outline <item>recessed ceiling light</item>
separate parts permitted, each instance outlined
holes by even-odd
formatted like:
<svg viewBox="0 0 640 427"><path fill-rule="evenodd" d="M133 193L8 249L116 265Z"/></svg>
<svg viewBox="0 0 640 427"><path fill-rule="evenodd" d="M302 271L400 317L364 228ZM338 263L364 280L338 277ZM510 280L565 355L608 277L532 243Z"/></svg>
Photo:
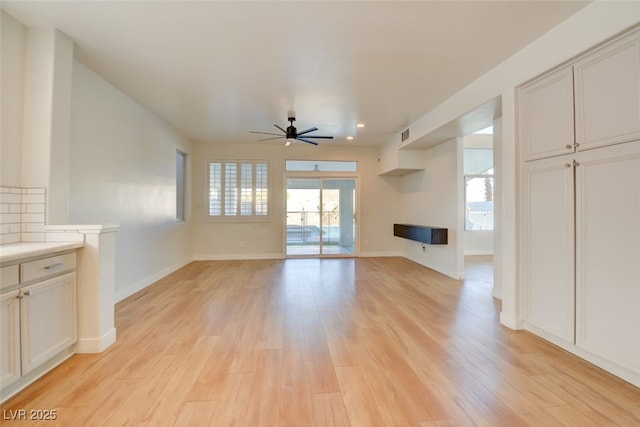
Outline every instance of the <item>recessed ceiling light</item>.
<svg viewBox="0 0 640 427"><path fill-rule="evenodd" d="M346 139L348 140L352 140L355 138L352 136L347 136Z"/></svg>
<svg viewBox="0 0 640 427"><path fill-rule="evenodd" d="M359 123L355 126L357 126L357 128L363 128L365 127L364 123Z"/></svg>

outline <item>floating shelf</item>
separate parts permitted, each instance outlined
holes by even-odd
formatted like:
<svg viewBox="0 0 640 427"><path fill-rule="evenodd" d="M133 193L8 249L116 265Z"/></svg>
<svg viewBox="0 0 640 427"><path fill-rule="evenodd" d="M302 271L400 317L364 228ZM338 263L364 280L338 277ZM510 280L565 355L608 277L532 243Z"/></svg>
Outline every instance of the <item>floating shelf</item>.
<svg viewBox="0 0 640 427"><path fill-rule="evenodd" d="M406 224L394 224L394 236L429 244L448 244L448 229L435 227Z"/></svg>

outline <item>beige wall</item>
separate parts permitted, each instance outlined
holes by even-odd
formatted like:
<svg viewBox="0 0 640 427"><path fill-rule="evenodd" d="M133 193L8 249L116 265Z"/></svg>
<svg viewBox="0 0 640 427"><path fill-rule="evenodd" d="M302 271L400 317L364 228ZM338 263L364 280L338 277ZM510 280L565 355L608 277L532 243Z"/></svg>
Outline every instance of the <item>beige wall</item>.
<svg viewBox="0 0 640 427"><path fill-rule="evenodd" d="M77 224L119 223L120 229L116 236L116 300L120 300L180 267L191 260L191 224L188 218L186 223L176 222L176 149L186 152L189 162L193 153L193 144L153 114L80 63L75 62L73 72L69 182L69 202L70 222Z"/></svg>
<svg viewBox="0 0 640 427"><path fill-rule="evenodd" d="M194 240L194 254L197 259L223 259L278 258L283 256L285 193L284 168L286 159L297 160L357 160L360 191L358 214L360 239L360 252L362 256L399 255L399 242L393 236L393 221L399 216L398 208L397 177L378 177L378 147L333 147L330 142L316 147L302 143L287 147L280 143L265 142L229 145L225 144L196 144L193 165ZM213 159L265 159L270 161L271 195L271 216L268 222L208 222L206 217L207 201L207 177L206 173L207 161Z"/></svg>
<svg viewBox="0 0 640 427"><path fill-rule="evenodd" d="M425 151L425 171L414 172L401 178L400 193L400 202L401 222L406 223L448 228L448 245L425 245L424 250L421 243L402 239L402 255L414 261L454 278L464 278L464 269L462 251L463 214L462 207L462 176L461 172L462 160L462 138L456 138L431 148Z"/></svg>
<svg viewBox="0 0 640 427"><path fill-rule="evenodd" d="M0 120L0 186L11 187L19 187L23 184L21 179L22 170L22 130L24 101L23 96L24 92L25 58L25 51L27 39L27 28L7 14L1 11L0 59L2 67L0 86L1 113Z"/></svg>

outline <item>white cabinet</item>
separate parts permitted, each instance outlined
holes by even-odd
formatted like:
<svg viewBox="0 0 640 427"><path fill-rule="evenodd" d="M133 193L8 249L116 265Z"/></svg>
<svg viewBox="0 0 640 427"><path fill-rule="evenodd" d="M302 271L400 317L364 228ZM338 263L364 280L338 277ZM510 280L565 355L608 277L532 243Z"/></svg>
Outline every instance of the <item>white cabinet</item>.
<svg viewBox="0 0 640 427"><path fill-rule="evenodd" d="M522 268L524 273L526 294L525 320L553 341L560 341L573 344L574 338L574 174L571 159L552 158L526 164L522 192L525 203L523 207L523 240L527 244L522 248L523 254Z"/></svg>
<svg viewBox="0 0 640 427"><path fill-rule="evenodd" d="M76 288L75 273L70 273L65 275L40 282L21 289L22 294L20 311L21 323L21 345L22 375L26 374L64 349L75 343L77 339L76 328Z"/></svg>
<svg viewBox="0 0 640 427"><path fill-rule="evenodd" d="M635 32L590 54L574 65L575 79L576 139L580 149L587 149L634 140L640 138L640 34Z"/></svg>
<svg viewBox="0 0 640 427"><path fill-rule="evenodd" d="M63 356L68 355L77 339L75 252L29 260L21 263L2 267L2 293L0 293L0 401L5 399L41 375L61 361ZM5 283L4 278L12 279Z"/></svg>
<svg viewBox="0 0 640 427"><path fill-rule="evenodd" d="M536 79L519 89L519 124L521 149L520 190L520 253L519 258L523 320L527 329L640 387L640 33L637 29L584 55L562 68ZM576 106L573 120L567 119L572 103ZM573 86L573 102L567 100L571 80ZM568 142L575 127L575 145Z"/></svg>
<svg viewBox="0 0 640 427"><path fill-rule="evenodd" d="M636 30L585 55L572 63L535 79L520 88L518 92L519 106L519 135L523 160L530 161L631 141L640 138L640 30Z"/></svg>
<svg viewBox="0 0 640 427"><path fill-rule="evenodd" d="M14 290L0 295L0 390L16 381L21 376L20 369L20 337L19 314L19 290Z"/></svg>
<svg viewBox="0 0 640 427"><path fill-rule="evenodd" d="M576 246L577 260L576 266L577 330L576 345L590 352L640 374L640 140L582 153L578 157L579 164L576 168L576 202L577 220Z"/></svg>
<svg viewBox="0 0 640 427"><path fill-rule="evenodd" d="M571 67L566 67L542 77L521 88L519 94L520 107L519 112L520 134L520 140L525 160L532 160L570 153L574 152L574 127L573 72Z"/></svg>

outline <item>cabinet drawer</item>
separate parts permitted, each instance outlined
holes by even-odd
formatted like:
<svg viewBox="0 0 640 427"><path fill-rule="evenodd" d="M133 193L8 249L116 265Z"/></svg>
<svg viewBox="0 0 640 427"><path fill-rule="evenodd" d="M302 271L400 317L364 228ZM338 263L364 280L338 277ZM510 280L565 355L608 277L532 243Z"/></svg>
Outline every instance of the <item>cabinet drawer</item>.
<svg viewBox="0 0 640 427"><path fill-rule="evenodd" d="M75 269L76 265L75 253L69 253L24 263L20 265L20 273L21 283L29 282L35 280L44 278L59 274L63 272L67 272Z"/></svg>
<svg viewBox="0 0 640 427"><path fill-rule="evenodd" d="M19 272L18 265L13 265L0 268L0 290L9 288L14 286L18 284L19 278Z"/></svg>

